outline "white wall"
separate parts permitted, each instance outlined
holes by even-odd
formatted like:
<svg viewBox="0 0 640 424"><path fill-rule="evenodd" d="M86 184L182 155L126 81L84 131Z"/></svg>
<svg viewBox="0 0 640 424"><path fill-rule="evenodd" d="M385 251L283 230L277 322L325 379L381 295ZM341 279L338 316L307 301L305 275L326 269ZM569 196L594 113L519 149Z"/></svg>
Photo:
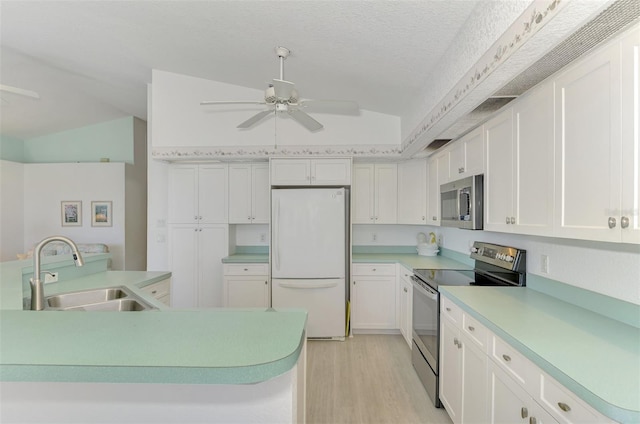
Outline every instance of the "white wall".
<svg viewBox="0 0 640 424"><path fill-rule="evenodd" d="M24 202L24 178L23 174L24 164L0 159L0 261L17 260L16 254L25 252L24 244L23 233L24 220L23 216Z"/></svg>
<svg viewBox="0 0 640 424"><path fill-rule="evenodd" d="M264 92L195 77L155 70L152 74L151 107L153 118L150 122L154 136L152 142L153 147L202 147L233 146L239 148L251 146L264 146L273 147L276 141L279 146L342 145L383 145L394 144L400 147L400 117L362 110L360 116L351 116L327 114L314 114L315 118L324 125L324 129L313 134L296 122L287 117L275 119L270 117L248 130L238 130L236 126L255 114L265 109L265 105L200 106L202 100L236 100L259 101L264 100Z"/></svg>
<svg viewBox="0 0 640 424"><path fill-rule="evenodd" d="M367 245L365 246L417 246L417 234L422 232L428 235L429 231L434 231L425 226L403 225L377 225L355 224L352 227L352 244L355 246Z"/></svg>
<svg viewBox="0 0 640 424"><path fill-rule="evenodd" d="M67 163L63 164L24 164L24 247L28 250L43 238L53 235L61 235L69 237L77 243L103 243L108 245L112 256L112 269L123 269L124 263L125 223L125 172L123 163ZM113 201L112 227L91 227L91 201ZM82 201L82 226L74 227L62 227L61 222L61 204L62 200Z"/></svg>

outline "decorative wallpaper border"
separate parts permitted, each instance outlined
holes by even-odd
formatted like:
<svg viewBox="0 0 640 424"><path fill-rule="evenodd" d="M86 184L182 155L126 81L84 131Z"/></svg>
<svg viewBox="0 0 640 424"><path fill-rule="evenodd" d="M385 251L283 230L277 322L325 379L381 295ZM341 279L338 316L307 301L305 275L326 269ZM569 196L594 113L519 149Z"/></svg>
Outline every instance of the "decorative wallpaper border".
<svg viewBox="0 0 640 424"><path fill-rule="evenodd" d="M544 26L559 11L562 0L536 0L520 17L498 40L445 97L417 127L402 144L401 151L405 150L417 141L426 131L430 129L441 119L469 93L483 81L521 46Z"/></svg>
<svg viewBox="0 0 640 424"><path fill-rule="evenodd" d="M401 147L397 145L374 145L352 146L328 146L291 146L275 147L255 146L241 147L227 146L205 147L182 147L152 148L151 155L153 159L169 161L202 160L263 159L267 159L272 156L310 157L315 156L334 156L380 158L399 158L401 153Z"/></svg>

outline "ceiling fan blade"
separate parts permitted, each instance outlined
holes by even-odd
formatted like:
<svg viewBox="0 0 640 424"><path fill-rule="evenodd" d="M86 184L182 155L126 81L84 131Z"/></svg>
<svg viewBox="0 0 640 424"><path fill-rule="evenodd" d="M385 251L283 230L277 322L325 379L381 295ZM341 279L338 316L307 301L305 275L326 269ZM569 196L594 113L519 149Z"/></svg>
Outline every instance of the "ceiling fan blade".
<svg viewBox="0 0 640 424"><path fill-rule="evenodd" d="M322 129L323 125L321 124L306 113L298 109L290 108L288 111L288 113L291 117L302 125L310 131L316 131Z"/></svg>
<svg viewBox="0 0 640 424"><path fill-rule="evenodd" d="M358 103L354 101L342 100L316 100L306 99L300 101L299 105L305 108L305 111L313 113L326 113L350 115L359 115L360 112Z"/></svg>
<svg viewBox="0 0 640 424"><path fill-rule="evenodd" d="M257 102L259 101L202 101L201 100L200 105L204 105L233 104L258 104L263 105L267 103L263 101Z"/></svg>
<svg viewBox="0 0 640 424"><path fill-rule="evenodd" d="M273 113L273 110L267 110L258 113L247 120L238 125L237 128L245 129L250 127L252 126L267 116Z"/></svg>
<svg viewBox="0 0 640 424"><path fill-rule="evenodd" d="M4 91L6 92L24 96L29 97L36 99L40 99L40 98L39 94L34 91L19 88L0 84L0 91Z"/></svg>
<svg viewBox="0 0 640 424"><path fill-rule="evenodd" d="M291 96L295 86L295 84L291 82L283 80L277 79L273 79L273 85L277 99L282 100L288 100Z"/></svg>

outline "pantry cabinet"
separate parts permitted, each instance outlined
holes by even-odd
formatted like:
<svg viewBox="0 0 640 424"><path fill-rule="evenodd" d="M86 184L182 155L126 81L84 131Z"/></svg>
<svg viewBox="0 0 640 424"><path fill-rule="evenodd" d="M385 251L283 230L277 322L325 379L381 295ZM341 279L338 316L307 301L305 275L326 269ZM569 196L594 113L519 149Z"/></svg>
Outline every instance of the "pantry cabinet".
<svg viewBox="0 0 640 424"><path fill-rule="evenodd" d="M350 294L351 316L351 329L356 330L397 330L398 326L396 322L396 264L365 264L359 263L352 266L352 281Z"/></svg>
<svg viewBox="0 0 640 424"><path fill-rule="evenodd" d="M169 264L172 274L171 306L179 308L200 307L219 307L223 306L222 258L228 255L228 225L202 224L175 224L169 226Z"/></svg>
<svg viewBox="0 0 640 424"><path fill-rule="evenodd" d="M397 224L426 224L427 220L427 164L425 159L418 159L400 163L397 168L398 176L398 209Z"/></svg>
<svg viewBox="0 0 640 424"><path fill-rule="evenodd" d="M270 304L268 268L268 264L224 264L224 307L236 307L240 308L249 307L268 308Z"/></svg>
<svg viewBox="0 0 640 424"><path fill-rule="evenodd" d="M355 164L352 189L352 223L357 224L397 224L397 199L398 193L397 180L397 164Z"/></svg>
<svg viewBox="0 0 640 424"><path fill-rule="evenodd" d="M257 163L251 164L248 163L244 164L229 164L229 224L264 224L269 223L269 166L265 163Z"/></svg>
<svg viewBox="0 0 640 424"><path fill-rule="evenodd" d="M228 169L226 164L212 164L210 165L171 165L169 169L168 188L168 206L168 223L200 223L204 224L217 223L228 223L228 217L227 205L228 199Z"/></svg>
<svg viewBox="0 0 640 424"><path fill-rule="evenodd" d="M351 185L351 158L321 159L293 159L283 158L281 159L272 159L270 163L271 175L271 185L275 186L318 185L341 186L347 186Z"/></svg>

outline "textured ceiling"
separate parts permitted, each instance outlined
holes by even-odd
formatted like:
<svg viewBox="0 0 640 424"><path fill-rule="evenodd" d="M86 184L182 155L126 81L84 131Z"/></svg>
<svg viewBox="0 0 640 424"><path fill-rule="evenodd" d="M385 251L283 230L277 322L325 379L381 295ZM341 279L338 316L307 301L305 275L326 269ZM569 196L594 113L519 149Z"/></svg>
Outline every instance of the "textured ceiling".
<svg viewBox="0 0 640 424"><path fill-rule="evenodd" d="M42 96L39 101L4 93L0 124L3 135L19 138L27 138L131 115L146 119L146 84L150 82L151 69L159 69L262 90L271 79L278 76L279 66L273 48L279 44L293 51L285 65L286 79L294 81L303 98L356 99L364 109L401 116L409 112L408 107L421 102L420 94L430 90L429 78L481 0L353 1L96 1L0 1L0 83L36 91Z"/></svg>

